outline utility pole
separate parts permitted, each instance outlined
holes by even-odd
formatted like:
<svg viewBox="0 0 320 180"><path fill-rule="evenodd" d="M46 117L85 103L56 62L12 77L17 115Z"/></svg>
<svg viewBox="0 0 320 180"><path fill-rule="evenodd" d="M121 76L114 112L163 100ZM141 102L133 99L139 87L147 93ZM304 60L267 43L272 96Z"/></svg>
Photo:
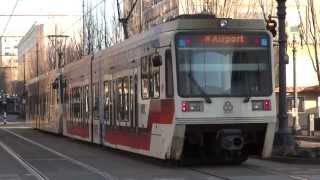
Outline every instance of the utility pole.
<svg viewBox="0 0 320 180"><path fill-rule="evenodd" d="M26 101L27 97L26 86L26 58L24 53L23 55L23 96L22 94L23 98L22 100L23 104L23 114L25 117L26 109Z"/></svg>
<svg viewBox="0 0 320 180"><path fill-rule="evenodd" d="M293 106L292 113L294 114L293 119L294 125L293 123L294 129L295 134L301 127L300 128L299 117L299 103L298 96L296 88L296 75L297 77L296 70L296 51L297 53L296 44L296 40L294 35L292 44L293 62Z"/></svg>
<svg viewBox="0 0 320 180"><path fill-rule="evenodd" d="M286 0L277 0L278 5L277 9L277 13L279 26L278 32L279 30L279 110L278 114L279 124L279 128L277 136L276 135L277 140L276 142L282 154L287 154L293 146L294 142L288 127L287 101L286 100L286 59L285 61L286 51L287 39L285 30L286 6Z"/></svg>
<svg viewBox="0 0 320 180"><path fill-rule="evenodd" d="M85 26L86 28L85 23L86 22L85 15L85 0L82 0L82 27L83 25L82 30L82 44L83 42L82 49L82 54L84 57L85 53L85 49L86 39L86 35Z"/></svg>
<svg viewBox="0 0 320 180"><path fill-rule="evenodd" d="M36 49L36 78L38 78L39 74L39 53L38 55L39 51L38 42L38 38L37 36ZM40 94L39 96L40 91L39 88L40 90L39 82L38 82L36 87L37 89L37 93L36 100L39 105L40 103ZM38 118L36 121L36 127L39 128L40 128L40 123ZM41 112L40 111L37 107L37 115L39 116Z"/></svg>

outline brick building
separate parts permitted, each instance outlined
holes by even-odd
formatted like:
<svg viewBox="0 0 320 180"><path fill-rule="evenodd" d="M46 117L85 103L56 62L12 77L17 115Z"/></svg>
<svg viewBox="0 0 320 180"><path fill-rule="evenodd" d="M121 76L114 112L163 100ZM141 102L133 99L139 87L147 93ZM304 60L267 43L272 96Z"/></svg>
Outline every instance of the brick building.
<svg viewBox="0 0 320 180"><path fill-rule="evenodd" d="M260 5L257 0L248 0L236 1L228 0L224 1L210 0L138 0L137 4L134 10L130 19L128 28L129 30L129 34L132 35L143 31L155 25L160 24L169 20L179 15L186 14L196 14L200 13L213 14L219 17L242 18L263 18L262 11ZM124 15L128 14L128 13L131 8L134 1L130 0L124 0ZM265 2L265 7L269 7L269 1ZM268 8L264 9L268 11Z"/></svg>

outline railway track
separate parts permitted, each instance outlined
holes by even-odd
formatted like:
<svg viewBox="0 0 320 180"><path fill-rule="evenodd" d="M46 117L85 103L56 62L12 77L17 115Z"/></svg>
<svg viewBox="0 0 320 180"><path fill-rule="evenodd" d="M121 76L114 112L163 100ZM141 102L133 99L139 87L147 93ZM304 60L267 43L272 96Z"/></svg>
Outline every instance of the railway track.
<svg viewBox="0 0 320 180"><path fill-rule="evenodd" d="M251 171L251 175L254 172L258 174L266 174L269 176L282 177L287 179L282 179L285 180L310 180L309 178L301 176L295 175L290 175L282 173L277 171L264 169L253 167L246 165L241 165L240 168L245 169ZM201 168L188 168L189 170L215 178L218 180L233 180L238 178L240 176L233 176L229 175L229 177L226 172L226 175L221 175L221 172L208 171L207 169L203 168L199 167ZM229 168L231 167L226 167ZM255 178L257 178L256 176Z"/></svg>
<svg viewBox="0 0 320 180"><path fill-rule="evenodd" d="M3 149L12 157L18 162L33 176L38 180L48 180L50 179L46 176L32 165L18 154L5 144L1 141L0 142L0 147Z"/></svg>
<svg viewBox="0 0 320 180"><path fill-rule="evenodd" d="M59 168L63 169L63 164L60 168L61 164L59 162L63 161L65 168L67 168L71 166L77 168L73 170L82 173L86 171L85 175L89 176L90 178L92 174L92 179L97 179L112 180L114 179L111 175L106 172L103 172L98 169L94 167L77 160L64 154L32 140L15 133L13 131L6 129L0 129L0 131L7 133L7 136L11 136L5 140L6 142L0 140L0 148L4 149L6 152L20 164L33 176L38 180L46 180L53 179L46 175L44 168L39 165L31 162L42 160L46 161L50 161L53 168ZM12 142L16 142L16 143L32 149L31 156L29 151L24 151L20 149L18 153L17 150L13 150L9 144L13 145ZM66 176L65 179L71 179ZM29 158L27 160L24 156Z"/></svg>
<svg viewBox="0 0 320 180"><path fill-rule="evenodd" d="M40 161L43 163L45 160L53 168L57 168L57 166L63 166L59 168L65 169L69 166L73 166L75 171L81 175L85 175L89 179L109 179L107 180L121 179L121 175L113 174L108 173L110 172L114 173L115 169L103 168L97 166L83 160L75 159L76 156L70 154L63 150L54 148L56 147L47 145L47 146L31 136L23 136L18 132L13 130L0 128L0 149L2 149L12 157L15 161L20 163L34 179L41 180L61 179L53 176L43 166L36 163ZM283 180L309 180L307 176L291 174L276 168L266 168L264 165L260 164L260 160L254 160L250 159L249 161L240 166L188 166L171 168L163 164L161 165L156 165L149 161L147 162L148 166L152 166L150 173L153 179L157 179L158 176L152 176L160 169L170 169L171 172L163 175L171 174L168 179L173 180L183 180L195 179L192 177L200 177L197 179L224 180L235 180L242 179L250 180L262 178L262 179ZM143 164L146 162L138 158L132 158L128 157L123 154L115 153L115 155L121 156L121 159L130 163L133 161L138 161ZM187 174L191 174L194 176L181 175L186 178L175 176L182 172ZM132 164L134 172L142 168ZM20 147L31 149L29 151L23 150ZM138 177L134 177L131 179L144 179ZM50 136L41 133L40 136ZM40 156L36 156L32 153L38 153ZM123 162L122 167L125 167L126 162ZM148 176L144 176L140 176L148 179ZM67 174L66 179L70 179ZM111 160L108 164L113 163ZM90 146L94 149L95 146ZM102 170L103 169L107 170L108 172ZM57 140L56 143L60 143Z"/></svg>

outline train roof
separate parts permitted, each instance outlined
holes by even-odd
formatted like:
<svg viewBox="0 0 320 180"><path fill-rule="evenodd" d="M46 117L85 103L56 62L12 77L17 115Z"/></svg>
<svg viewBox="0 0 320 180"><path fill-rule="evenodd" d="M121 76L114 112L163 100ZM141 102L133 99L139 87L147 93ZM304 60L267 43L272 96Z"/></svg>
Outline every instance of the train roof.
<svg viewBox="0 0 320 180"><path fill-rule="evenodd" d="M116 44L103 50L96 53L94 58L97 60L103 61L104 57L117 55L145 44L153 40L159 39L159 36L164 33L173 33L179 31L211 31L215 30L228 31L262 31L266 30L265 25L265 21L262 19L240 19L220 18L216 18L210 15L181 15L169 21L151 28L147 31L136 35L126 40ZM69 71L73 71L76 67L80 66L84 63L83 61L89 60L90 56L85 56L80 59L65 66L65 70ZM47 73L28 81L28 84L31 84L48 75ZM222 27L222 23L226 23L226 25Z"/></svg>
<svg viewBox="0 0 320 180"><path fill-rule="evenodd" d="M220 18L215 18L214 16L206 15L181 15L174 19L165 23L155 26L151 28L147 31L136 35L124 41L114 45L102 51L97 53L97 56L105 55L110 56L126 50L126 49L130 49L134 46L139 46L146 43L152 39L156 39L162 33L177 31L211 31L215 30L228 31L261 31L266 30L265 21L262 19L242 19ZM221 26L223 22L226 25Z"/></svg>

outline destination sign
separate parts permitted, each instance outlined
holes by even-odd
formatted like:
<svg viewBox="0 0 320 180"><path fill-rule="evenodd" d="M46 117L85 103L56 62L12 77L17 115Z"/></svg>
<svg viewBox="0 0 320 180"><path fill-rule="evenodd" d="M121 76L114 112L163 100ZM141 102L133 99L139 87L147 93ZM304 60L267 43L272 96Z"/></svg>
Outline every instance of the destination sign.
<svg viewBox="0 0 320 180"><path fill-rule="evenodd" d="M263 47L268 47L269 45L269 37L266 35L254 35L232 34L179 34L181 35L177 35L176 39L178 47L182 48L185 47L211 47L230 46Z"/></svg>

